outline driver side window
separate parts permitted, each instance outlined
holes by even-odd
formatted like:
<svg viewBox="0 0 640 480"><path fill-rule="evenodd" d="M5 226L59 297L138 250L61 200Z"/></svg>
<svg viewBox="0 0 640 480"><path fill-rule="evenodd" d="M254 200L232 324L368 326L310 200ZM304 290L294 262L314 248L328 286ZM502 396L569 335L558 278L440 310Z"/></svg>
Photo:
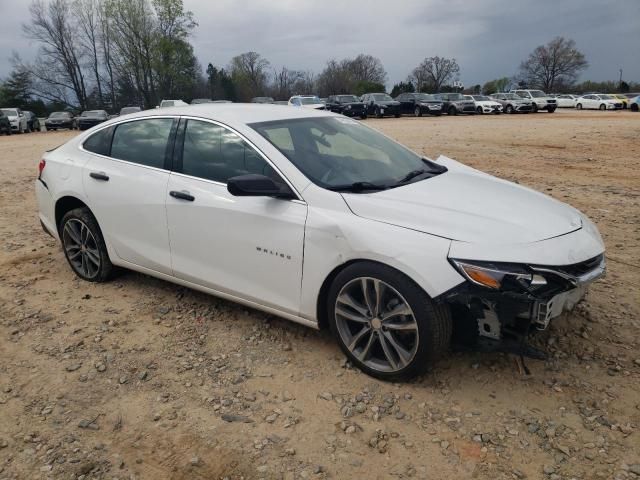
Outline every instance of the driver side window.
<svg viewBox="0 0 640 480"><path fill-rule="evenodd" d="M226 183L230 177L248 174L259 174L268 176L277 181L282 181L274 170L255 149L234 132L218 125L202 121L188 119L185 129L182 156L182 173L188 175L222 183Z"/></svg>

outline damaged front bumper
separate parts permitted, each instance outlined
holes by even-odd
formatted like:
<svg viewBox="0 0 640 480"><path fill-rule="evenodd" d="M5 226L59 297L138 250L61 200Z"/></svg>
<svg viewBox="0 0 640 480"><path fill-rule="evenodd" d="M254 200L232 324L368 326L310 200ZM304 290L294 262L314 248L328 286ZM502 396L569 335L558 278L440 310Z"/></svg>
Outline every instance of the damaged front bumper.
<svg viewBox="0 0 640 480"><path fill-rule="evenodd" d="M527 265L526 269L539 281L527 286L517 282L504 282L499 289L488 288L479 284L472 278L449 292L441 300L450 305L454 322L454 332L453 341L456 346L485 351L501 351L541 359L546 357L545 353L528 345L527 336L534 331L546 329L551 321L566 311L571 310L584 296L590 284L605 274L607 264L603 253L577 264L553 267L549 266Z"/></svg>

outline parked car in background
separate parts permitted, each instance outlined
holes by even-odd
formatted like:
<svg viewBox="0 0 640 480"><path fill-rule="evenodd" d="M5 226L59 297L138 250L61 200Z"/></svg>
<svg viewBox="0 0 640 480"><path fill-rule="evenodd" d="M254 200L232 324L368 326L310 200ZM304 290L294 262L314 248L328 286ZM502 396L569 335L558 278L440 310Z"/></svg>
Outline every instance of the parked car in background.
<svg viewBox="0 0 640 480"><path fill-rule="evenodd" d="M637 97L630 98L629 101L629 105L628 107L631 111L638 112L640 108L640 96L635 96Z"/></svg>
<svg viewBox="0 0 640 480"><path fill-rule="evenodd" d="M212 103L212 100L207 98L195 98L197 99L193 99L190 103L192 105L199 104Z"/></svg>
<svg viewBox="0 0 640 480"><path fill-rule="evenodd" d="M363 119L367 119L367 113L365 104L355 95L332 95L327 98L326 109L333 112L342 114L351 117L359 117Z"/></svg>
<svg viewBox="0 0 640 480"><path fill-rule="evenodd" d="M58 111L56 112L52 112L45 120L45 126L46 130L56 130L61 128L70 129L77 129L77 120L71 112L65 111Z"/></svg>
<svg viewBox="0 0 640 480"><path fill-rule="evenodd" d="M518 89L516 90L511 90L511 93L515 93L521 97L531 101L532 111L537 112L540 110L545 110L550 113L553 113L557 107L556 99L549 96L541 90L525 89Z"/></svg>
<svg viewBox="0 0 640 480"><path fill-rule="evenodd" d="M466 99L465 96L459 93L439 93L441 94L436 94L438 98L442 99L443 103L443 111L446 111L448 115L467 114L476 114L476 107L474 101Z"/></svg>
<svg viewBox="0 0 640 480"><path fill-rule="evenodd" d="M611 110L620 110L624 108L622 102L608 94L590 94L579 97L576 102L576 109L588 109Z"/></svg>
<svg viewBox="0 0 640 480"><path fill-rule="evenodd" d="M320 98L314 95L297 95L291 97L288 102L289 105L308 109L325 110L325 105L320 99Z"/></svg>
<svg viewBox="0 0 640 480"><path fill-rule="evenodd" d="M120 109L119 116L135 113L142 111L142 109L138 106L127 106Z"/></svg>
<svg viewBox="0 0 640 480"><path fill-rule="evenodd" d="M40 122L38 118L33 112L29 111L23 111L27 119L28 129L33 132L37 132L41 130L41 127Z"/></svg>
<svg viewBox="0 0 640 480"><path fill-rule="evenodd" d="M261 96L263 97L255 97L251 99L251 103L271 104L275 103L274 102L274 98L266 96Z"/></svg>
<svg viewBox="0 0 640 480"><path fill-rule="evenodd" d="M6 135L11 135L12 131L11 126L11 124L8 117L4 113L1 109L0 112L0 133L4 133Z"/></svg>
<svg viewBox="0 0 640 480"><path fill-rule="evenodd" d="M225 104L234 103L230 100L213 100L209 103L221 103Z"/></svg>
<svg viewBox="0 0 640 480"><path fill-rule="evenodd" d="M405 379L422 373L448 349L453 335L468 339L468 346L533 356L526 342L531 331L546 329L553 320L582 300L590 285L605 273L605 246L596 226L579 210L543 194L474 169L444 156L432 161L359 122L329 112L248 104L144 112L134 119L116 119L43 154L35 186L40 224L60 243L70 269L83 281L107 282L118 265L268 312L314 328L329 328L350 362L370 375L386 380Z"/></svg>
<svg viewBox="0 0 640 480"><path fill-rule="evenodd" d="M187 103L181 100L162 100L160 104L160 108L170 107L179 106L184 106L188 105Z"/></svg>
<svg viewBox="0 0 640 480"><path fill-rule="evenodd" d="M515 93L494 93L488 96L489 98L498 102L503 106L503 112L508 114L517 113L528 113L532 111L532 103L528 100L524 99Z"/></svg>
<svg viewBox="0 0 640 480"><path fill-rule="evenodd" d="M91 110L85 111L77 118L77 125L80 130L85 130L101 123L108 120L108 113L103 110Z"/></svg>
<svg viewBox="0 0 640 480"><path fill-rule="evenodd" d="M400 106L400 102L396 101L389 95L385 93L367 93L362 96L362 102L365 103L367 115L374 115L378 118L381 118L385 116L393 116L397 118L401 116Z"/></svg>
<svg viewBox="0 0 640 480"><path fill-rule="evenodd" d="M400 103L401 114L412 114L420 118L423 114L440 115L443 113L443 101L435 95L423 93L412 93L409 92L400 94L394 99Z"/></svg>
<svg viewBox="0 0 640 480"><path fill-rule="evenodd" d="M501 103L491 99L487 96L483 95L465 95L465 99L466 98L474 102L476 109L477 114L498 114L502 113L503 108Z"/></svg>
<svg viewBox="0 0 640 480"><path fill-rule="evenodd" d="M27 117L21 109L17 108L2 108L3 113L7 116L11 126L12 132L21 133L26 133L30 131L28 125Z"/></svg>
<svg viewBox="0 0 640 480"><path fill-rule="evenodd" d="M570 94L560 94L555 97L557 106L559 108L575 108L577 102L576 102L579 96Z"/></svg>
<svg viewBox="0 0 640 480"><path fill-rule="evenodd" d="M274 101L273 104L276 105L283 105L287 106L289 105L288 101Z"/></svg>
<svg viewBox="0 0 640 480"><path fill-rule="evenodd" d="M626 96L622 94L609 94L610 96L619 101L623 103L623 109L627 109L628 107L629 102L629 98Z"/></svg>

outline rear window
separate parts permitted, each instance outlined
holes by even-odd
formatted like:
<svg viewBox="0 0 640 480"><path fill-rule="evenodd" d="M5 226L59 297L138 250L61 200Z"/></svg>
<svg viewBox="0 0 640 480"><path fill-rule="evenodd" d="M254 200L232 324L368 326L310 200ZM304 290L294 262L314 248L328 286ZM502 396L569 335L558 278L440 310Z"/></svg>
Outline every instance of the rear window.
<svg viewBox="0 0 640 480"><path fill-rule="evenodd" d="M94 153L106 156L110 155L111 144L113 133L113 127L109 127L101 130L90 136L83 144L83 148L88 151Z"/></svg>
<svg viewBox="0 0 640 480"><path fill-rule="evenodd" d="M164 168L165 153L173 122L172 118L158 118L156 119L148 119L124 123L117 125L113 138L111 149L111 157L128 161L142 165L158 168Z"/></svg>

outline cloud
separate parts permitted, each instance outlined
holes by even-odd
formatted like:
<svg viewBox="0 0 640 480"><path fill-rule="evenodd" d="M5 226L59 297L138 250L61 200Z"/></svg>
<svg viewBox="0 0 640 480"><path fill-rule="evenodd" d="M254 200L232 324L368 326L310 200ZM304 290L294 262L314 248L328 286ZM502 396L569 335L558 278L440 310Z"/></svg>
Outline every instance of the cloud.
<svg viewBox="0 0 640 480"><path fill-rule="evenodd" d="M466 85L481 83L497 77L514 75L521 61L536 47L559 35L574 39L591 64L582 77L597 80L616 79L620 68L624 69L624 79L640 81L640 65L634 50L640 43L640 0L614 0L604 4L599 0L485 0L481 1L455 0L280 0L184 0L185 7L193 12L199 24L192 39L196 54L203 66L210 63L224 67L234 55L251 50L258 51L276 68L282 66L319 72L328 60L355 56L359 53L371 54L381 59L389 75L389 85L401 80L426 56L437 55L456 58L461 66L461 78ZM28 59L35 56L37 46L23 38L20 25L29 21L28 0L0 0L1 25L0 30L0 77L7 75L11 68L9 58L13 49Z"/></svg>

